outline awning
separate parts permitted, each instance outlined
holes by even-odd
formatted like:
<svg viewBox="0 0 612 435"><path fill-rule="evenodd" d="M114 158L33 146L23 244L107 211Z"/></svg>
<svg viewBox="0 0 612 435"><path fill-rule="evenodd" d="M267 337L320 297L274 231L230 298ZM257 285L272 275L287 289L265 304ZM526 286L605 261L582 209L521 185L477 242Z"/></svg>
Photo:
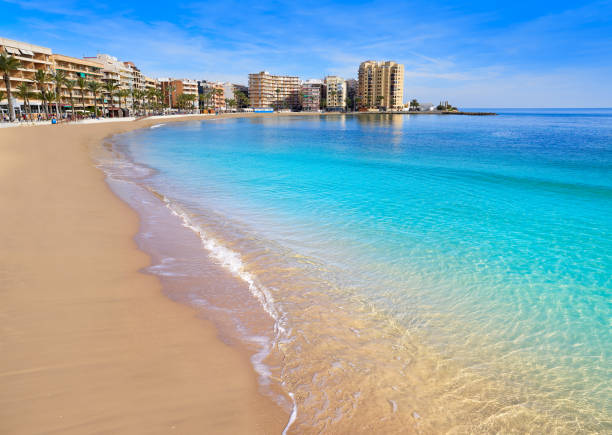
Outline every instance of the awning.
<svg viewBox="0 0 612 435"><path fill-rule="evenodd" d="M34 56L34 53L32 51L24 49L20 49L21 53L26 55L33 56Z"/></svg>
<svg viewBox="0 0 612 435"><path fill-rule="evenodd" d="M4 47L4 48L7 53L15 54L16 55L20 55L21 53L19 49L7 46Z"/></svg>

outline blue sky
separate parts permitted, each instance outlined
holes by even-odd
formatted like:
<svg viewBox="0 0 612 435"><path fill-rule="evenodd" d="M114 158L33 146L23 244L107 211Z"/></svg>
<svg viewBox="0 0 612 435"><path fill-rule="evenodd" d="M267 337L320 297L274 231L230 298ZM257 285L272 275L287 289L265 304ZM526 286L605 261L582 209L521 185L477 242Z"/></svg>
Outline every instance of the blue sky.
<svg viewBox="0 0 612 435"><path fill-rule="evenodd" d="M0 0L0 36L50 47L56 52L77 57L106 53L135 62L145 74L153 77L168 76L227 81L246 84L248 73L266 70L276 74L297 75L304 79L333 74L347 78L356 77L359 62L369 59L399 61L406 66L405 97L431 102L447 100L461 107L612 107L612 1L516 1L512 2L478 1L401 1L397 4L387 1L350 1L319 2L275 1L257 2L229 0L216 2L150 1L139 0L90 2L82 0Z"/></svg>

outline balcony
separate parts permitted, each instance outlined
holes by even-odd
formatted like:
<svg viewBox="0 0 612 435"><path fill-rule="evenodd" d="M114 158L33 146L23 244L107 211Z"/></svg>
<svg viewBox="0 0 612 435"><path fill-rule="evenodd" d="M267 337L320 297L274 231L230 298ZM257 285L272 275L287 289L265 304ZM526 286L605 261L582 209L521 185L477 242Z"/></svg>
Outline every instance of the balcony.
<svg viewBox="0 0 612 435"><path fill-rule="evenodd" d="M37 63L48 65L52 65L52 62L40 59L33 58L29 57L19 56L15 55L14 57L19 60L22 61Z"/></svg>

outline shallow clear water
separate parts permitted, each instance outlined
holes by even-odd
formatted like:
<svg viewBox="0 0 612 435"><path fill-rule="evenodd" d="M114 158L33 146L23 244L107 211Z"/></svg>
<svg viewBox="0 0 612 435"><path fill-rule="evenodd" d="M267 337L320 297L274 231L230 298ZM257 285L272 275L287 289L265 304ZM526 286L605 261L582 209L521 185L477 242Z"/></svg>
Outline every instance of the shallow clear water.
<svg viewBox="0 0 612 435"><path fill-rule="evenodd" d="M246 326L270 338L269 377L297 403L298 416L290 431L464 432L518 431L612 431L612 110L507 110L494 117L378 115L233 119L168 125L118 136L115 140L133 161L155 170L137 179L163 196L168 206L202 237L205 253L249 285L257 307L236 300L234 309L249 321L245 311L265 308L275 327ZM232 310L232 294L224 297L224 309Z"/></svg>

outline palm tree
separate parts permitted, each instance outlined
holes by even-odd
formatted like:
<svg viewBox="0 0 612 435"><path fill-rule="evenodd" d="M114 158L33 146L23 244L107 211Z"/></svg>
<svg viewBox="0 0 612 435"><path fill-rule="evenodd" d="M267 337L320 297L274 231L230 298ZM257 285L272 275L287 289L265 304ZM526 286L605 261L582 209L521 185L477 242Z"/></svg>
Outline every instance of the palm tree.
<svg viewBox="0 0 612 435"><path fill-rule="evenodd" d="M102 87L101 83L93 81L89 81L87 85L88 90L92 92L94 96L94 113L96 117L98 116L97 105L97 97Z"/></svg>
<svg viewBox="0 0 612 435"><path fill-rule="evenodd" d="M41 69L37 70L35 75L34 73L34 80L39 91L44 111L45 111L45 119L49 114L47 104L46 95L47 87L49 83L49 74L45 71Z"/></svg>
<svg viewBox="0 0 612 435"><path fill-rule="evenodd" d="M65 83L67 79L65 72L62 70L56 70L55 74L52 77L52 79L55 84L56 99L55 103L57 116L60 117L61 113L60 112L61 88Z"/></svg>
<svg viewBox="0 0 612 435"><path fill-rule="evenodd" d="M74 119L75 115L74 108L73 91L76 85L76 82L72 80L65 80L64 85L68 91L69 93L69 97L71 106L72 118Z"/></svg>
<svg viewBox="0 0 612 435"><path fill-rule="evenodd" d="M171 110L172 106L172 93L176 90L176 86L172 85L173 84L168 84L167 88L168 98L168 106Z"/></svg>
<svg viewBox="0 0 612 435"><path fill-rule="evenodd" d="M361 106L361 102L363 98L363 97L359 96L355 96L353 103L353 111L355 111L356 104L359 109Z"/></svg>
<svg viewBox="0 0 612 435"><path fill-rule="evenodd" d="M2 53L0 56L0 72L2 72L5 83L8 102L9 113L10 121L15 121L15 109L13 105L11 92L10 75L21 67L21 62L13 56Z"/></svg>
<svg viewBox="0 0 612 435"><path fill-rule="evenodd" d="M199 99L202 104L202 108L208 108L208 93L206 92L199 95Z"/></svg>
<svg viewBox="0 0 612 435"><path fill-rule="evenodd" d="M148 101L149 105L149 107L151 110L153 106L152 102L156 100L157 98L157 90L153 88L149 88L146 92L146 97Z"/></svg>
<svg viewBox="0 0 612 435"><path fill-rule="evenodd" d="M136 113L141 113L142 107L140 102L141 98L141 93L142 91L138 89L134 89L131 93L132 101L132 106L133 110L136 107L138 109Z"/></svg>
<svg viewBox="0 0 612 435"><path fill-rule="evenodd" d="M60 97L59 94L52 90L47 90L49 91L44 91L46 100L48 101L51 106L53 102L55 102L57 106L57 101L58 101Z"/></svg>
<svg viewBox="0 0 612 435"><path fill-rule="evenodd" d="M155 96L156 100L156 104L161 108L163 99L163 93L161 89L156 89Z"/></svg>
<svg viewBox="0 0 612 435"><path fill-rule="evenodd" d="M85 78L80 76L79 76L76 81L76 85L80 90L80 97L83 110L85 110L84 94L84 90L85 90L87 86L87 82Z"/></svg>
<svg viewBox="0 0 612 435"><path fill-rule="evenodd" d="M108 113L109 111L109 116L111 115L110 112L110 104L114 104L113 100L116 92L118 88L118 85L112 80L110 80L105 83L104 88L107 93L108 93L107 108Z"/></svg>
<svg viewBox="0 0 612 435"><path fill-rule="evenodd" d="M220 89L218 88L213 91L215 96L220 97L224 95L224 93L223 89ZM216 105L215 108L216 109L217 109Z"/></svg>
<svg viewBox="0 0 612 435"><path fill-rule="evenodd" d="M126 108L127 111L127 97L129 97L132 93L127 89L121 89L117 94L117 95L119 99L119 106L122 111L121 99L123 98Z"/></svg>
<svg viewBox="0 0 612 435"><path fill-rule="evenodd" d="M45 112L45 116L47 119L49 112L46 97L46 92L48 88L49 79L49 75L45 70L38 69L35 74L35 81L40 92L43 108Z"/></svg>
<svg viewBox="0 0 612 435"><path fill-rule="evenodd" d="M187 98L188 96L187 101L190 105L192 111L193 113L194 105L195 100L196 102L197 96L193 94L189 94L188 93Z"/></svg>
<svg viewBox="0 0 612 435"><path fill-rule="evenodd" d="M142 109L144 114L145 112L145 104L146 92L142 90L137 90L138 92L138 97L139 105Z"/></svg>
<svg viewBox="0 0 612 435"><path fill-rule="evenodd" d="M33 93L31 91L28 83L22 82L24 83L19 84L17 88L17 92L16 93L18 97L24 101L25 110L30 116L31 118L31 108L29 103L30 97L32 97Z"/></svg>
<svg viewBox="0 0 612 435"><path fill-rule="evenodd" d="M43 102L43 106L45 111L46 118L48 118L49 111L49 107L48 106L53 100L53 92L47 89L43 89L39 91L40 97Z"/></svg>
<svg viewBox="0 0 612 435"><path fill-rule="evenodd" d="M133 102L137 102L138 104L139 114L143 109L143 105L142 101L144 97L144 93L143 91L139 89L135 89L134 91L133 89L132 96Z"/></svg>
<svg viewBox="0 0 612 435"><path fill-rule="evenodd" d="M281 90L278 88L276 88L275 93L276 91L277 99L277 111L278 111L280 106L280 102L279 99Z"/></svg>

